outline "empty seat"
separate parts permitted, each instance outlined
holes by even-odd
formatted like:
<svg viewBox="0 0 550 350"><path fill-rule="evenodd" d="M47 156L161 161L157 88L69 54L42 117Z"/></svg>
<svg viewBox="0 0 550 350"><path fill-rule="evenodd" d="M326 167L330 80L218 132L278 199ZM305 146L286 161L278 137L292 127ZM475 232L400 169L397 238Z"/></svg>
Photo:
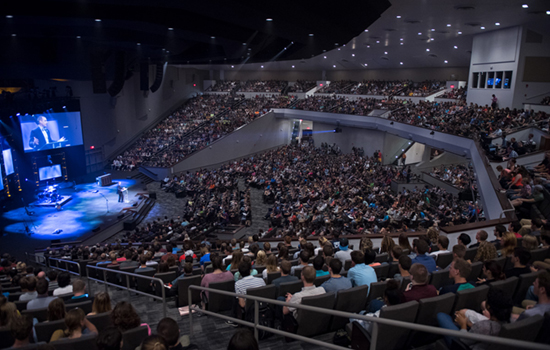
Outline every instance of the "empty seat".
<svg viewBox="0 0 550 350"><path fill-rule="evenodd" d="M454 305L455 297L454 293L448 293L443 295L419 300L419 305L418 312L415 323L435 327L439 326L437 320L437 314L440 313L450 314ZM438 336L430 333L418 332L413 331L412 339L411 342L414 347L430 344L437 340Z"/></svg>
<svg viewBox="0 0 550 350"><path fill-rule="evenodd" d="M347 290L342 290L337 293L335 305L334 309L340 311L353 313L357 313L362 310L365 303L360 301L365 301L368 293L368 288L367 284L362 286L358 286ZM348 318L333 316L329 327L329 331L335 331L344 327L349 322Z"/></svg>
<svg viewBox="0 0 550 350"><path fill-rule="evenodd" d="M274 300L276 298L277 288L275 285L267 285L262 287L252 288L247 290L247 295L256 296ZM250 299L246 299L245 310L246 308L247 312L254 303L254 301Z"/></svg>
<svg viewBox="0 0 550 350"><path fill-rule="evenodd" d="M535 281L539 273L539 271L520 275L517 287L513 297L513 300L516 305L520 305L525 298L527 292L529 288Z"/></svg>
<svg viewBox="0 0 550 350"><path fill-rule="evenodd" d="M223 295L210 291L209 293L208 310L214 312L224 311L231 310L233 306L234 298L235 297ZM235 283L233 279L228 281L221 282L215 283L210 283L208 288L214 289L232 292L235 292Z"/></svg>
<svg viewBox="0 0 550 350"><path fill-rule="evenodd" d="M107 312L94 315L90 315L86 317L88 321L90 321L97 328L98 332L98 333L107 328L111 326L112 326L111 312Z"/></svg>
<svg viewBox="0 0 550 350"><path fill-rule="evenodd" d="M49 343L57 350L72 350L76 349L81 350L97 350L96 340L97 334L89 334L87 335L83 335L79 338L71 339L67 338L63 338L56 341ZM123 340L126 342L126 339Z"/></svg>
<svg viewBox="0 0 550 350"><path fill-rule="evenodd" d="M37 323L34 327L36 332L37 340L40 341L49 342L53 333L57 330L61 329L62 330L66 329L66 327L64 319L48 322L41 322Z"/></svg>
<svg viewBox="0 0 550 350"><path fill-rule="evenodd" d="M92 301L84 301L86 302L74 303L67 304L65 305L66 311L68 311L77 308L79 308L83 310L85 314L92 312Z"/></svg>
<svg viewBox="0 0 550 350"><path fill-rule="evenodd" d="M314 280L314 285L317 287L321 286L322 284L330 279L330 275L326 275L324 276L316 277L315 282Z"/></svg>
<svg viewBox="0 0 550 350"><path fill-rule="evenodd" d="M453 280L449 277L449 271L447 270L438 270L440 271L434 271L431 275L430 282L438 291L441 287L453 284Z"/></svg>
<svg viewBox="0 0 550 350"><path fill-rule="evenodd" d="M202 278L199 274L195 276L187 277L178 280L178 284L177 289L178 296L176 300L177 307L188 306L189 286L193 285L200 286ZM200 290L192 290L192 304L200 304Z"/></svg>
<svg viewBox="0 0 550 350"><path fill-rule="evenodd" d="M298 323L298 329L297 334L309 337L325 333L327 332L330 319L331 319L331 315L323 313L316 312L298 309L297 321ZM335 301L335 294L333 292L315 296L307 297L303 298L301 303L302 305L313 306L328 309L333 309Z"/></svg>
<svg viewBox="0 0 550 350"><path fill-rule="evenodd" d="M469 281L477 282L477 279L481 274L483 266L483 262L475 262L471 264L471 272L467 279Z"/></svg>
<svg viewBox="0 0 550 350"><path fill-rule="evenodd" d="M368 294L367 302L369 302L373 300L378 298L382 298L386 289L386 281L383 281L379 282L371 283Z"/></svg>
<svg viewBox="0 0 550 350"><path fill-rule="evenodd" d="M507 280L502 280L489 283L490 288L500 289L504 290L511 298L513 296L517 286L519 279L518 277L512 276L512 277L505 279Z"/></svg>
<svg viewBox="0 0 550 350"><path fill-rule="evenodd" d="M150 293L152 292L151 281L150 279L144 278L140 278L136 277L136 286L137 290L146 293ZM139 275L145 276L152 277L156 274L154 270L148 271L141 271L137 270L135 273Z"/></svg>
<svg viewBox="0 0 550 350"><path fill-rule="evenodd" d="M302 287L303 287L303 283L301 280L297 280L297 281L282 283L279 285L279 289L278 296L286 296L287 293L293 294L297 292L301 291Z"/></svg>
<svg viewBox="0 0 550 350"><path fill-rule="evenodd" d="M479 313L481 312L481 302L485 301L490 287L486 285L483 285L478 287L459 291L456 293L456 297L455 304L453 308L454 312L458 311L462 309L470 309L475 311Z"/></svg>
<svg viewBox="0 0 550 350"><path fill-rule="evenodd" d="M388 273L390 266L389 264L381 264L383 265L374 266L373 268L377 276L378 281L385 280L388 275Z"/></svg>
<svg viewBox="0 0 550 350"><path fill-rule="evenodd" d="M544 317L540 315L535 315L516 322L502 325L501 329L498 336L504 338L526 341L533 342L536 338L543 325ZM493 344L488 347L488 350L517 350L517 347L511 347Z"/></svg>
<svg viewBox="0 0 550 350"><path fill-rule="evenodd" d="M273 280L277 279L277 278L281 277L281 272L277 271L279 272L275 272L267 273L267 279L266 284L271 284Z"/></svg>
<svg viewBox="0 0 550 350"><path fill-rule="evenodd" d="M140 326L133 329L127 331L122 334L123 341L123 345L121 350L134 350L141 345L142 341L148 336L149 331L147 326Z"/></svg>

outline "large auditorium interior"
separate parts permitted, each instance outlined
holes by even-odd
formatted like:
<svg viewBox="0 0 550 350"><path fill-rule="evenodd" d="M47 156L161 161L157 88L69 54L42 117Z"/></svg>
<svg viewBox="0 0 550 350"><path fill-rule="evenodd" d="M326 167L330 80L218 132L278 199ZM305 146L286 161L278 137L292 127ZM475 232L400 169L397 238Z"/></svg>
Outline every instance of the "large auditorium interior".
<svg viewBox="0 0 550 350"><path fill-rule="evenodd" d="M337 2L221 0L190 1L71 0L3 1L0 13L0 195L0 349L81 350L302 350L306 349L405 350L550 349L550 0L374 0Z"/></svg>

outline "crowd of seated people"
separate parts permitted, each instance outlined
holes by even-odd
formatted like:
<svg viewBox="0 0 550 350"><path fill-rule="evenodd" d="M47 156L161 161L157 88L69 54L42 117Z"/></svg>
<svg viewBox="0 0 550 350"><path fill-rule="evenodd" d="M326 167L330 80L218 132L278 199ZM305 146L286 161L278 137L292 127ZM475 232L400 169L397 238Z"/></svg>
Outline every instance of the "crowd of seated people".
<svg viewBox="0 0 550 350"><path fill-rule="evenodd" d="M396 94L405 87L412 83L412 81L405 80L401 81L377 81L379 80L371 81L365 80L358 84L351 89L350 93L358 95L394 95Z"/></svg>
<svg viewBox="0 0 550 350"><path fill-rule="evenodd" d="M269 80L265 81L253 80L249 80L247 81L241 81L238 86L236 90L238 92L266 92L279 93L287 86L288 82L280 80Z"/></svg>
<svg viewBox="0 0 550 350"><path fill-rule="evenodd" d="M288 92L299 92L301 93L306 92L312 89L316 86L316 82L314 81L301 80L297 80L294 85L290 86L288 90Z"/></svg>
<svg viewBox="0 0 550 350"><path fill-rule="evenodd" d="M220 81L216 81L216 83L212 86L208 87L205 91L207 92L211 91L218 92L230 92L237 88L239 84L239 82L237 81L221 80Z"/></svg>
<svg viewBox="0 0 550 350"><path fill-rule="evenodd" d="M327 112L344 114L367 115L374 109L390 109L392 110L400 107L407 103L406 101L396 100L382 100L371 98L363 98L351 99L344 97L313 95L299 100L292 108L297 109L311 111Z"/></svg>
<svg viewBox="0 0 550 350"><path fill-rule="evenodd" d="M420 97L424 97L445 88L445 82L427 80L422 82L417 83L413 82L409 82L408 84L404 85L404 87L398 94L399 96Z"/></svg>
<svg viewBox="0 0 550 350"><path fill-rule="evenodd" d="M546 96L546 98L545 96L541 102L541 104L546 105L550 105L550 96Z"/></svg>
<svg viewBox="0 0 550 350"><path fill-rule="evenodd" d="M444 181L449 183L454 187L461 189L467 189L473 183L475 179L471 168L463 165L443 165L439 167L434 167L430 173L430 175Z"/></svg>
<svg viewBox="0 0 550 350"><path fill-rule="evenodd" d="M441 95L438 96L438 98L456 99L465 101L466 97L467 88L465 87L462 87L458 88L453 88L449 91L446 92Z"/></svg>

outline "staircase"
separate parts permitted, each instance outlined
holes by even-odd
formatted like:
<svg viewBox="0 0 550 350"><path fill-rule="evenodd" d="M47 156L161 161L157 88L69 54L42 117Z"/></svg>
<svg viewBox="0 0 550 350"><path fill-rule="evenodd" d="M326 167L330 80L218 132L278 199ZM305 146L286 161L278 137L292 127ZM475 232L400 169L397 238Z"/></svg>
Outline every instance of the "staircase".
<svg viewBox="0 0 550 350"><path fill-rule="evenodd" d="M156 181L153 179L141 172L139 172L132 176L132 179L138 181L145 187L150 183Z"/></svg>

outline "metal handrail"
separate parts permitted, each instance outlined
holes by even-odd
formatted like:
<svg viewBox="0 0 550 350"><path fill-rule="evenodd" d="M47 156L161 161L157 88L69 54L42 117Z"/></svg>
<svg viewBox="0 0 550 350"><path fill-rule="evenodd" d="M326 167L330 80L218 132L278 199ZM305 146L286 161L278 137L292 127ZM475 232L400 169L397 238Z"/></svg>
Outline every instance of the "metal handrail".
<svg viewBox="0 0 550 350"><path fill-rule="evenodd" d="M57 266L53 266L50 262L48 267L55 269L68 272L68 273L76 275L82 277L81 268L79 263L69 260L62 259L50 257L47 259L50 261L55 261L65 263L65 269L64 269L60 267L58 263ZM68 265L68 264L72 264L77 266L78 273L69 270Z"/></svg>
<svg viewBox="0 0 550 350"><path fill-rule="evenodd" d="M347 312L299 304L293 304L277 300L243 294L238 294L231 292L193 285L188 286L189 317L190 325L190 336L193 336L192 310L197 311L212 316L232 321L249 327L253 327L255 337L258 341L258 330L261 330L321 346L332 349L343 350L348 348L312 339L292 333L287 332L264 326L258 324L259 316L259 302L282 306L286 306L340 317L358 319L372 322L371 345L370 349L375 350L378 336L378 324L409 329L420 332L425 332L445 336L449 336L481 342L520 348L527 348L535 350L546 350L550 349L549 345L506 338L471 333L412 323L401 321L363 315ZM236 318L219 314L196 307L192 307L192 289L252 300L254 301L254 323Z"/></svg>
<svg viewBox="0 0 550 350"><path fill-rule="evenodd" d="M47 261L46 257L42 255L38 255L26 252L25 254L26 256L26 263L29 264L29 256L34 257L34 260L31 261L34 263L47 267ZM43 262L39 261L42 260L43 260Z"/></svg>
<svg viewBox="0 0 550 350"><path fill-rule="evenodd" d="M163 313L165 318L167 314L166 299L166 295L164 286L164 282L162 279L123 271L95 266L91 265L87 265L86 268L88 279L88 290L91 291L91 285L90 281L94 281L106 284L105 285L105 292L108 293L107 286L110 286L122 289L128 291L128 295L130 298L130 292L132 292L159 300L163 301ZM147 279L147 280L159 282L161 287L162 293L162 297L143 292L136 289L130 288L130 277ZM88 269L91 269L98 270L102 270L100 271L115 273L126 276L126 286L123 286L109 282L107 282L107 273L103 273L103 281L92 277L91 278Z"/></svg>

